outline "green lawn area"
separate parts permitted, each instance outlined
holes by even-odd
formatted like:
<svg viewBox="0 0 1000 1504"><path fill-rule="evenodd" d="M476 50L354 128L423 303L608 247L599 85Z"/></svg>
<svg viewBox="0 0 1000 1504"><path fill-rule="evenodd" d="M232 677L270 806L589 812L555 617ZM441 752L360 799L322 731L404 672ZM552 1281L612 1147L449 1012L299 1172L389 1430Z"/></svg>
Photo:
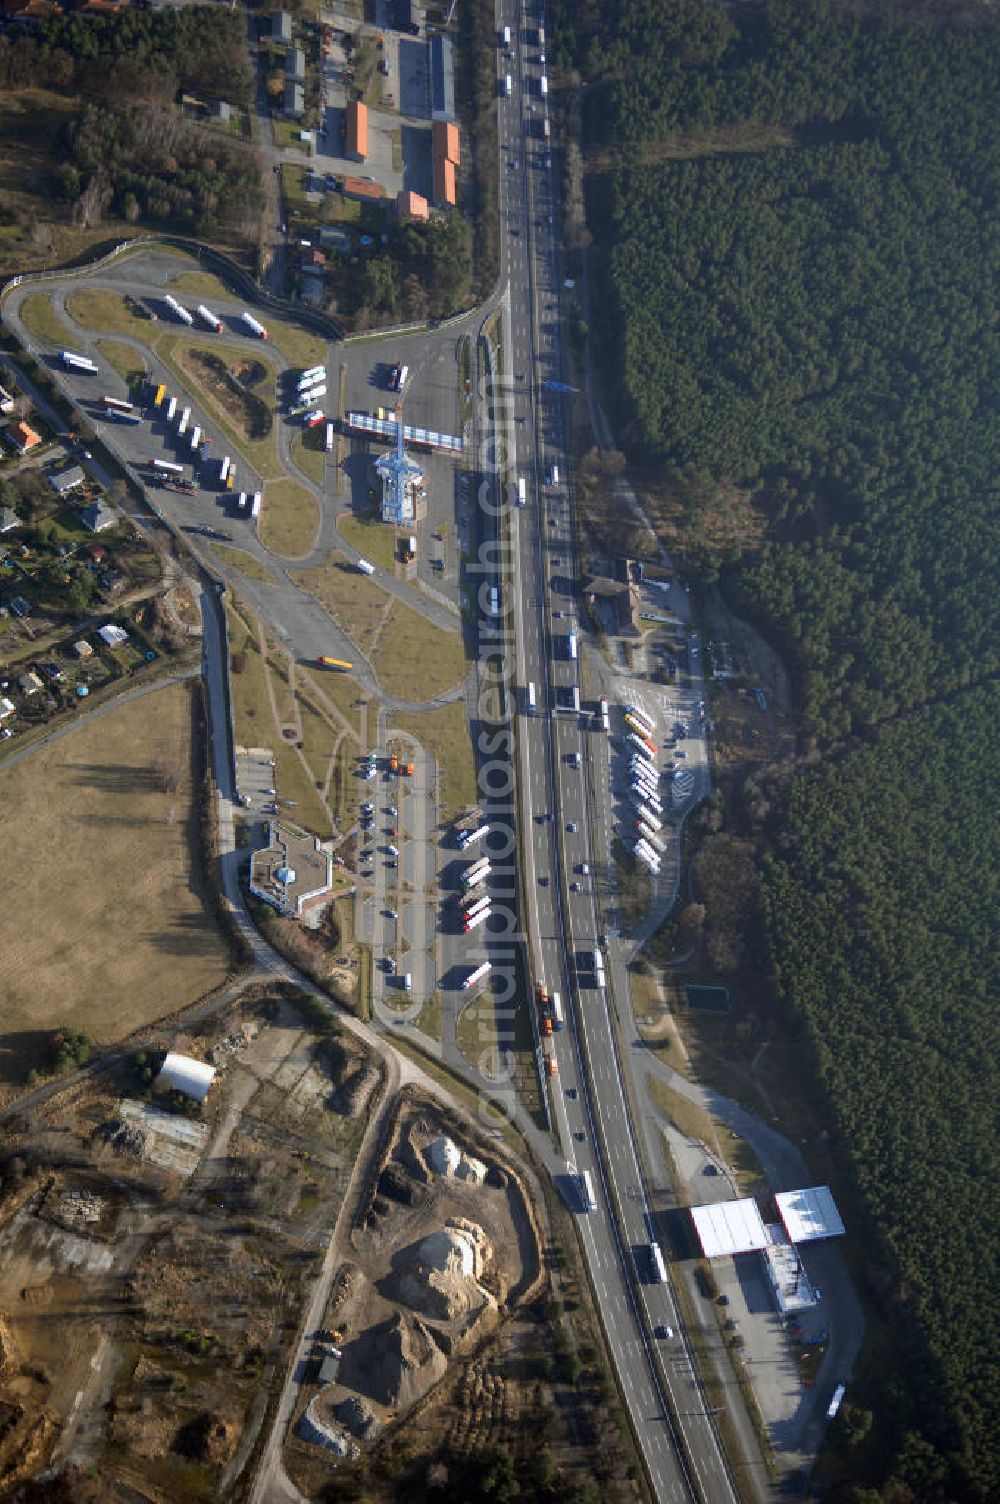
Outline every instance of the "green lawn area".
<svg viewBox="0 0 1000 1504"><path fill-rule="evenodd" d="M282 196L290 218L295 215L315 216L315 206L311 204L305 192L304 185L307 170L297 164L281 163L281 178Z"/></svg>
<svg viewBox="0 0 1000 1504"><path fill-rule="evenodd" d="M451 821L464 809L478 800L475 759L467 723L465 701L461 700L424 714L393 714L389 730L397 729L411 733L436 760L438 771L438 794L442 819Z"/></svg>
<svg viewBox="0 0 1000 1504"><path fill-rule="evenodd" d="M275 144L282 149L294 147L305 150L306 144L301 141L301 127L291 121L273 118L272 122Z"/></svg>
<svg viewBox="0 0 1000 1504"><path fill-rule="evenodd" d="M388 693L403 698L430 699L454 687L464 678L468 668L461 632L439 629L417 612L394 599L372 660L373 668L380 683Z"/></svg>
<svg viewBox="0 0 1000 1504"><path fill-rule="evenodd" d="M121 294L101 289L82 289L69 294L66 299L67 311L76 323L86 328L131 335L148 342L144 337L145 330L153 327L148 320L138 318L127 306Z"/></svg>
<svg viewBox="0 0 1000 1504"><path fill-rule="evenodd" d="M441 1037L441 995L439 991L435 991L425 1002L414 1022L416 1027L428 1037L439 1041Z"/></svg>
<svg viewBox="0 0 1000 1504"><path fill-rule="evenodd" d="M290 366L304 369L328 362L329 343L322 338L290 323L265 314L261 320L266 322L270 343L278 349Z"/></svg>
<svg viewBox="0 0 1000 1504"><path fill-rule="evenodd" d="M498 1032L492 993L488 989L480 992L460 1013L457 1024L457 1042L462 1053L473 1066L486 1072L493 1068L489 1054L502 1038L502 1047L511 1051L514 1063L513 1083L525 1108L537 1121L541 1111L541 1083L536 1062L528 1008L530 1004L520 990L515 1005L513 1036L508 1021L504 1019L502 1033Z"/></svg>
<svg viewBox="0 0 1000 1504"><path fill-rule="evenodd" d="M457 1020L457 1040L460 1051L470 1064L477 1067L483 1050L495 1046L497 1034L493 1013L493 1003L489 991L480 991L462 1009Z"/></svg>
<svg viewBox="0 0 1000 1504"><path fill-rule="evenodd" d="M648 1080L650 1094L655 1104L675 1125L682 1134L705 1143L712 1151L733 1168L738 1181L744 1189L764 1178L763 1170L748 1144L731 1130L720 1124L707 1112L667 1085L651 1077Z"/></svg>
<svg viewBox="0 0 1000 1504"><path fill-rule="evenodd" d="M295 748L282 737L280 726L276 725L267 685L267 670L259 652L256 623L247 607L227 601L226 608L230 639L231 661L238 653L244 662L243 670L231 673L235 739L238 745L271 747L275 755L276 785L280 798L295 801L297 820L322 837L329 836L331 829L329 813L317 791L314 778L303 764ZM275 699L279 717L288 709L287 679L274 682ZM304 742L307 719L317 719L308 707L302 706ZM332 746L333 735L330 731L329 739Z"/></svg>
<svg viewBox="0 0 1000 1504"><path fill-rule="evenodd" d="M338 193L334 193L326 196L327 212L333 221L342 224L360 224L363 206L360 200L349 199Z"/></svg>
<svg viewBox="0 0 1000 1504"><path fill-rule="evenodd" d="M360 742L360 708L358 702L362 695L357 682L346 673L338 671L299 667L298 674L336 707L349 725L356 739Z"/></svg>
<svg viewBox="0 0 1000 1504"><path fill-rule="evenodd" d="M307 429L293 440L291 448L292 459L309 478L319 485L324 484L326 467L325 446L325 425L320 424L313 428Z"/></svg>
<svg viewBox="0 0 1000 1504"><path fill-rule="evenodd" d="M320 521L319 505L313 495L298 483L290 479L278 480L269 479L264 486L262 512L258 524L259 537L264 546L276 556L287 559L301 558L310 552L314 544Z"/></svg>
<svg viewBox="0 0 1000 1504"><path fill-rule="evenodd" d="M202 339L186 334L161 333L154 343L155 352L164 365L175 374L180 385L196 395L233 448L258 471L264 480L281 478L284 473L276 454L274 429L266 439L250 440L230 416L230 412L203 379L196 365L183 357L191 350L204 350L221 358L234 365L249 358L247 348L223 344L209 336ZM273 409L275 376L274 368L254 350L253 359L261 361L268 371L268 379L259 383L259 394Z"/></svg>
<svg viewBox="0 0 1000 1504"><path fill-rule="evenodd" d="M62 345L71 347L75 336L57 315L50 294L38 293L26 298L21 306L20 315L25 327L38 338Z"/></svg>
<svg viewBox="0 0 1000 1504"><path fill-rule="evenodd" d="M391 526L377 521L367 522L350 515L342 515L338 520L338 529L345 541L371 562L391 572L394 567L396 547L395 529Z"/></svg>
<svg viewBox="0 0 1000 1504"><path fill-rule="evenodd" d="M273 742L275 752L276 782L279 798L295 801L294 815L296 822L303 825L322 839L328 838L332 831L330 813L315 786L315 781L303 764L296 749L278 737Z"/></svg>
<svg viewBox="0 0 1000 1504"><path fill-rule="evenodd" d="M258 649L256 633L248 624L252 619L249 613L245 616L227 600L226 611L229 631L231 659L241 653L246 664L239 673L232 671L231 678L235 739L238 745L273 745L277 730L274 725L267 691L264 666Z"/></svg>
<svg viewBox="0 0 1000 1504"><path fill-rule="evenodd" d="M324 605L335 623L347 634L363 654L370 655L375 637L391 598L383 590L345 561L334 559L315 569L295 573L293 578L314 594Z"/></svg>
<svg viewBox="0 0 1000 1504"><path fill-rule="evenodd" d="M96 350L122 378L126 382L130 395L134 395L146 376L146 369L139 355L129 346L113 340L100 340L96 342Z"/></svg>
<svg viewBox="0 0 1000 1504"><path fill-rule="evenodd" d="M192 293L202 297L219 297L230 301L234 296L214 274L202 271L186 271L169 279L167 285L172 293L179 291Z"/></svg>
<svg viewBox="0 0 1000 1504"><path fill-rule="evenodd" d="M274 575L253 556L238 549L212 542L208 546L222 561L248 578L265 583L275 584Z"/></svg>

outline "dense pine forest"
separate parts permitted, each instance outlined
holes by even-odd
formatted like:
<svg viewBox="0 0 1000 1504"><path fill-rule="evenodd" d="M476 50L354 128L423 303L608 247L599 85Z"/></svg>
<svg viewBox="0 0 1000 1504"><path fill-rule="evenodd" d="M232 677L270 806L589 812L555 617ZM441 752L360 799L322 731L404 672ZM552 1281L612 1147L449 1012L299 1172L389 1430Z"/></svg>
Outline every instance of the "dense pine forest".
<svg viewBox="0 0 1000 1504"><path fill-rule="evenodd" d="M997 194L1000 187L1000 34L986 9L905 5L721 7L694 0L556 0L556 57L584 83L595 259L607 278L606 317L597 330L620 374L619 422L633 460L671 475L712 504L713 491L741 487L764 520L764 541L720 559L692 546L688 565L754 618L782 651L797 685L804 747L813 755L765 830L765 893L773 974L828 1107L839 1154L855 1187L870 1288L894 1337L862 1378L877 1424L845 1469L858 1500L935 1501L1000 1498L1000 1308L998 1304L998 896L1000 459Z"/></svg>

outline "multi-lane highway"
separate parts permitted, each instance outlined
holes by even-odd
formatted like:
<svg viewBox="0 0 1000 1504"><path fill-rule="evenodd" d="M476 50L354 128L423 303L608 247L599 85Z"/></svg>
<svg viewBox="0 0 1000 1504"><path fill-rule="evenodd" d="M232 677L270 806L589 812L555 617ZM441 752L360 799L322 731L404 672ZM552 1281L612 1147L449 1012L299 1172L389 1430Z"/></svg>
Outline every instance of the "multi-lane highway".
<svg viewBox="0 0 1000 1504"><path fill-rule="evenodd" d="M581 686L579 653L571 653L569 634L577 630L578 573L561 400L542 387L542 382L562 379L558 326L559 292L547 99L544 21L540 8L503 3L498 14L498 37L509 25L512 45L498 54L502 246L502 280L506 285L501 374L510 382L510 403L493 403L508 445L516 451L516 476L526 476L526 506L513 512L513 561L506 584L518 683L518 756L525 921L533 972L568 1002L567 1027L544 1042L559 1071L551 1079L554 1129L568 1173L590 1172L596 1191L596 1211L579 1215L582 1241L622 1391L658 1499L728 1501L736 1497L667 1284L640 1283L652 1225L611 1015L613 997L594 974L593 952L605 950L594 883L586 772L591 742L605 734L579 715L555 709L557 691ZM526 685L534 684L538 714L526 714ZM553 575L562 583L558 595L550 590ZM620 969L612 984L625 985Z"/></svg>

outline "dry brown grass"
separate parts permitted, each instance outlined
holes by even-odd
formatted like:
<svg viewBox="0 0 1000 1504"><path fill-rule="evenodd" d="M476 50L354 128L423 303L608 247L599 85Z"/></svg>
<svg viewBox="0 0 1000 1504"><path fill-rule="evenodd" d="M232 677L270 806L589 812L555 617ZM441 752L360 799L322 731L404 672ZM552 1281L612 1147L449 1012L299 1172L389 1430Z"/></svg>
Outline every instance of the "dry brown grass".
<svg viewBox="0 0 1000 1504"><path fill-rule="evenodd" d="M0 952L4 957L4 983L0 1000L0 1097L8 1083L21 1081L39 1047L40 1033L66 1022L101 1042L111 1041L194 1000L224 980L229 951L202 900L192 845L193 819L191 779L192 691L176 684L96 718L2 775L6 869L10 877L0 909ZM157 759L182 771L178 791L166 793L151 768Z"/></svg>

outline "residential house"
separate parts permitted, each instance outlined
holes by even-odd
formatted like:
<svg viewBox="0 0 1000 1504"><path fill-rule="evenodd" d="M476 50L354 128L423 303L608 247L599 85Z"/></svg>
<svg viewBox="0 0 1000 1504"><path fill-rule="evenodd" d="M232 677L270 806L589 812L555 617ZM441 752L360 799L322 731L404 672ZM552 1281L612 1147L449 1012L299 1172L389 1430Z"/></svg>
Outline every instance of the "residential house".
<svg viewBox="0 0 1000 1504"><path fill-rule="evenodd" d="M300 918L326 901L332 888L333 863L330 857L321 847L318 840L277 821L269 823L267 845L252 852L250 872L250 892L287 917Z"/></svg>
<svg viewBox="0 0 1000 1504"><path fill-rule="evenodd" d="M22 421L7 430L14 446L20 454L25 454L39 445L42 441L40 435L26 422Z"/></svg>
<svg viewBox="0 0 1000 1504"><path fill-rule="evenodd" d="M211 114L213 118L223 123L229 123L231 116L231 106L227 101L221 100L215 100L211 106Z"/></svg>
<svg viewBox="0 0 1000 1504"><path fill-rule="evenodd" d="M116 624L108 623L98 629L97 634L108 647L116 647L125 644L128 640L128 633Z"/></svg>
<svg viewBox="0 0 1000 1504"><path fill-rule="evenodd" d="M331 226L323 226L318 228L317 234L320 244L328 250L334 250L344 253L349 253L352 247L351 238L347 231Z"/></svg>
<svg viewBox="0 0 1000 1504"><path fill-rule="evenodd" d="M326 266L326 257L325 253L312 245L301 251L300 264L303 270L317 272L322 272Z"/></svg>
<svg viewBox="0 0 1000 1504"><path fill-rule="evenodd" d="M98 533L116 525L118 521L118 515L100 500L85 507L80 514L81 521L86 528L93 533Z"/></svg>
<svg viewBox="0 0 1000 1504"><path fill-rule="evenodd" d="M359 162L365 161L368 153L368 114L367 107L362 101L353 101L348 104L346 111L346 133L345 156Z"/></svg>
<svg viewBox="0 0 1000 1504"><path fill-rule="evenodd" d="M78 659L82 660L88 658L93 655L93 648L86 639L80 639L73 644L73 650Z"/></svg>
<svg viewBox="0 0 1000 1504"><path fill-rule="evenodd" d="M396 207L397 216L402 219L406 218L418 222L426 222L429 218L429 207L427 199L411 190L403 190L397 195Z"/></svg>
<svg viewBox="0 0 1000 1504"><path fill-rule="evenodd" d="M301 118L304 113L304 94L303 87L299 84L290 81L285 83L283 111L286 116L292 118Z"/></svg>
<svg viewBox="0 0 1000 1504"><path fill-rule="evenodd" d="M60 17L64 14L63 7L54 0L3 0L3 13L6 20L12 23L19 23L33 27L39 26L42 22Z"/></svg>
<svg viewBox="0 0 1000 1504"><path fill-rule="evenodd" d="M44 688L43 681L32 669L18 678L17 685L21 693L26 696L30 696L39 692Z"/></svg>
<svg viewBox="0 0 1000 1504"><path fill-rule="evenodd" d="M0 413L7 414L13 411L15 403L14 396L1 386L0 389Z"/></svg>
<svg viewBox="0 0 1000 1504"><path fill-rule="evenodd" d="M271 33L273 39L283 44L290 44L292 40L292 19L290 13L278 12L271 15Z"/></svg>
<svg viewBox="0 0 1000 1504"><path fill-rule="evenodd" d="M369 178L359 178L351 176L345 176L342 182L341 192L345 197L362 200L378 201L384 198L385 191L382 185Z"/></svg>
<svg viewBox="0 0 1000 1504"><path fill-rule="evenodd" d="M15 707L13 702L9 699L5 697L0 697L0 720L5 719L14 713Z"/></svg>
<svg viewBox="0 0 1000 1504"><path fill-rule="evenodd" d="M58 472L50 472L48 478L51 485L58 495L63 496L84 483L86 479L85 471L78 464Z"/></svg>
<svg viewBox="0 0 1000 1504"><path fill-rule="evenodd" d="M20 525L21 520L17 513L10 506L4 506L0 508L0 534L6 533Z"/></svg>
<svg viewBox="0 0 1000 1504"><path fill-rule="evenodd" d="M305 54L301 48L293 48L285 55L284 72L286 81L290 79L294 82L305 85Z"/></svg>

